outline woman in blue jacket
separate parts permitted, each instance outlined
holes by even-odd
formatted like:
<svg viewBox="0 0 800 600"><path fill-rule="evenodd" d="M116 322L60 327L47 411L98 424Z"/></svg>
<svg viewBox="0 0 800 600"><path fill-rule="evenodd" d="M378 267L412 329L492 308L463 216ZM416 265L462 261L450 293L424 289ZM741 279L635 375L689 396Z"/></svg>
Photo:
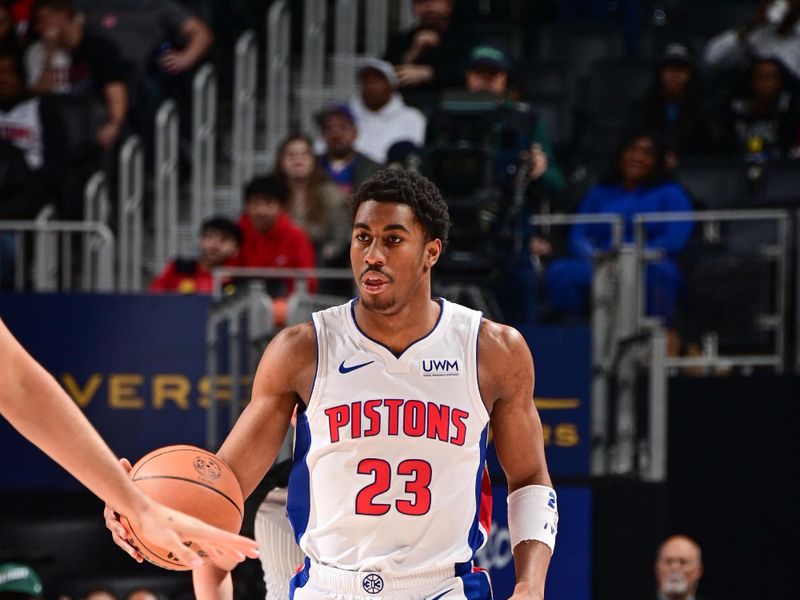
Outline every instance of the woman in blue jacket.
<svg viewBox="0 0 800 600"><path fill-rule="evenodd" d="M664 168L665 150L655 135L645 132L636 132L625 140L610 171L601 182L590 190L582 202L577 214L616 213L624 218L624 243L633 243L635 234L633 223L635 214L655 212L683 212L692 210L692 205L687 194L681 185L669 179ZM612 244L611 227L605 224L573 225L570 233L569 246L572 257L554 261L547 272L547 288L551 307L560 312L573 315L587 314L592 272L592 255L609 250ZM672 257L687 245L692 229L692 222L675 222L671 223L651 223L646 226L646 248L664 250L667 257L649 265L646 274L648 314L663 317L669 325L674 317L676 301L682 280L680 272Z"/></svg>

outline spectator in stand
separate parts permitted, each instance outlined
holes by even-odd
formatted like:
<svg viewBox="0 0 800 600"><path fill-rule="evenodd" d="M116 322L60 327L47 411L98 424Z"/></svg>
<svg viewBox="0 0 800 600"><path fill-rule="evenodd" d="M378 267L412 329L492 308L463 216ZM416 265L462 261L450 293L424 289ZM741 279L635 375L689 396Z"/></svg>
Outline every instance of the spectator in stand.
<svg viewBox="0 0 800 600"><path fill-rule="evenodd" d="M750 20L737 29L728 30L709 41L704 51L704 61L708 66L724 70L745 70L752 56L759 57L771 56L779 59L796 79L800 79L800 0L761 0Z"/></svg>
<svg viewBox="0 0 800 600"><path fill-rule="evenodd" d="M758 166L770 160L793 158L800 158L800 101L786 84L789 75L780 61L772 58L754 59L750 70L746 94L732 97L720 114L716 128L720 147L731 151L748 162Z"/></svg>
<svg viewBox="0 0 800 600"><path fill-rule="evenodd" d="M43 590L41 581L37 573L30 567L24 564L7 562L0 564L0 598L11 600L34 600L43 598Z"/></svg>
<svg viewBox="0 0 800 600"><path fill-rule="evenodd" d="M9 5L17 33L18 39L23 41L29 38L33 7L35 0L6 0L5 3Z"/></svg>
<svg viewBox="0 0 800 600"><path fill-rule="evenodd" d="M237 265L247 267L300 268L315 268L316 262L313 244L305 232L291 220L286 210L289 199L289 190L281 177L275 174L255 178L246 185L244 196L245 207L239 223L243 238ZM293 292L295 283L291 280L283 280L268 286L271 295L281 297ZM316 291L316 280L309 280L310 291Z"/></svg>
<svg viewBox="0 0 800 600"><path fill-rule="evenodd" d="M616 213L624 218L624 242L633 243L635 233L633 225L634 215L651 212L684 212L692 210L692 205L685 191L679 184L669 180L665 167L665 148L654 134L643 131L632 133L624 142L611 170L603 180L589 191L578 210L578 214ZM572 226L569 243L573 257L554 261L548 268L546 280L551 307L564 315L585 316L587 312L594 257L612 249L611 226L604 224L580 224ZM648 264L646 275L647 314L663 317L668 325L672 323L682 281L681 273L671 257L684 248L690 237L692 226L691 222L654 223L646 226L646 248L663 250L668 255L663 260Z"/></svg>
<svg viewBox="0 0 800 600"><path fill-rule="evenodd" d="M233 265L242 241L242 235L238 226L227 218L217 217L205 221L202 226L200 245L201 255L196 259L187 259L177 258L169 263L159 275L152 282L149 289L156 292L203 293L207 294L213 292L212 268Z"/></svg>
<svg viewBox="0 0 800 600"><path fill-rule="evenodd" d="M669 43L664 47L652 86L637 108L639 124L644 128L658 133L664 141L667 151L667 166L670 171L677 166L680 156L705 154L709 151L709 133L706 123L707 116L704 111L702 93L694 58L686 45L679 43Z"/></svg>
<svg viewBox="0 0 800 600"><path fill-rule="evenodd" d="M354 144L358 133L354 115L348 105L341 103L335 103L327 106L316 115L316 119L321 131L325 145L325 150L319 158L322 168L333 182L337 184L345 197L349 199L362 182L380 169L380 165L361 153L357 151Z"/></svg>
<svg viewBox="0 0 800 600"><path fill-rule="evenodd" d="M192 80L196 70L206 56L213 43L213 33L204 21L180 3L168 0L78 0L78 5L87 17L87 30L118 45L129 72L129 83L131 90L132 124L145 140L152 139L154 118L160 105L168 96L174 98L179 104L181 119L181 137L188 141L190 129Z"/></svg>
<svg viewBox="0 0 800 600"><path fill-rule="evenodd" d="M133 590L125 596L125 600L165 600L165 596L160 592L148 587L142 587Z"/></svg>
<svg viewBox="0 0 800 600"><path fill-rule="evenodd" d="M556 158L543 121L523 102L519 102L521 95L513 85L512 63L502 48L481 44L470 52L464 84L468 92L475 94L490 94L498 100L497 114L492 125L492 148L494 152L495 181L502 189L506 204L515 211L508 216L515 224L514 229L521 238L519 246L509 256L497 296L505 319L518 326L529 325L537 321L537 272L542 258L552 254L551 241L536 233L529 224L531 215L541 213L544 207L558 201L566 183ZM527 172L525 180L520 180L519 174ZM524 204L515 206L515 200Z"/></svg>
<svg viewBox="0 0 800 600"><path fill-rule="evenodd" d="M662 600L701 600L696 594L699 582L703 573L702 552L696 541L685 535L673 535L665 540L659 547L655 564L655 571L657 587L657 599Z"/></svg>
<svg viewBox="0 0 800 600"><path fill-rule="evenodd" d="M85 27L85 16L76 11L71 0L39 0L35 7L34 26L41 39L27 48L25 58L31 90L39 94L64 93L83 95L96 100L103 109L96 135L96 143L104 150L111 150L120 138L128 109L128 98L125 69L118 50L113 44L88 32Z"/></svg>
<svg viewBox="0 0 800 600"><path fill-rule="evenodd" d="M349 208L338 187L332 183L321 167L313 151L312 141L304 134L292 134L284 140L279 148L274 173L283 179L289 192L287 211L292 219L303 228L313 242L321 266L330 266L340 264L346 250L348 250L351 233Z"/></svg>
<svg viewBox="0 0 800 600"><path fill-rule="evenodd" d="M85 173L93 169L95 165L94 157L89 153L82 157L79 152L67 150L63 118L58 111L53 98L31 95L25 88L25 73L20 52L0 49L0 138L17 146L23 153L29 169L34 172L39 186L48 199L56 204L60 218L80 218L80 203L69 196L80 196Z"/></svg>
<svg viewBox="0 0 800 600"><path fill-rule="evenodd" d="M103 586L96 586L89 589L86 593L81 596L81 600L119 600L119 598L115 591L109 587Z"/></svg>
<svg viewBox="0 0 800 600"><path fill-rule="evenodd" d="M349 104L358 125L358 133L355 143L356 149L377 163L382 164L387 163L387 153L390 147L399 142L408 141L420 147L424 144L427 120L419 110L406 105L400 94L396 92L398 80L394 70L388 62L375 59L367 59L361 66L358 73L360 84L360 94L351 99Z"/></svg>
<svg viewBox="0 0 800 600"><path fill-rule="evenodd" d="M472 45L468 37L451 22L454 0L413 0L412 9L418 22L418 26L390 37L384 59L395 66L400 88L423 91L439 91L447 87L459 87L463 79L463 64Z"/></svg>

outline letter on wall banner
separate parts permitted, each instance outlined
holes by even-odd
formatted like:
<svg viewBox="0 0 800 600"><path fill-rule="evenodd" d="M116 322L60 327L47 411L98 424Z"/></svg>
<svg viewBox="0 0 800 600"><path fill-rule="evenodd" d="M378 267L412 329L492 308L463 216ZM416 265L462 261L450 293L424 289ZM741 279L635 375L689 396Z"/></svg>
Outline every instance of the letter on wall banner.
<svg viewBox="0 0 800 600"><path fill-rule="evenodd" d="M73 396L116 454L127 457L133 462L152 449L168 444L185 443L203 446L205 439L205 410L198 404L202 393L198 386L205 373L205 333L210 298L197 296L53 295L24 295L0 295L0 317L34 357L44 365ZM0 456L15 458L0 461L0 489L78 489L80 484L0 419Z"/></svg>

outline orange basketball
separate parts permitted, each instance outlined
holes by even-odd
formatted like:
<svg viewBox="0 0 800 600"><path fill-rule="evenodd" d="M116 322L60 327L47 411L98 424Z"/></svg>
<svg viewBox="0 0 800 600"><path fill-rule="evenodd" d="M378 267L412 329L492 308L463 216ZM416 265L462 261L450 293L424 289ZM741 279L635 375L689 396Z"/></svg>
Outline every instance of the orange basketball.
<svg viewBox="0 0 800 600"><path fill-rule="evenodd" d="M244 502L242 492L236 476L228 466L213 454L203 449L187 445L175 445L157 449L142 457L132 468L130 476L137 487L147 495L162 504L190 515L224 530L238 533L242 523ZM126 519L123 524L131 531L133 544L143 557L155 565L172 570L187 570L191 568L183 563L172 553L145 540ZM203 550L189 540L184 540L185 544L204 556Z"/></svg>

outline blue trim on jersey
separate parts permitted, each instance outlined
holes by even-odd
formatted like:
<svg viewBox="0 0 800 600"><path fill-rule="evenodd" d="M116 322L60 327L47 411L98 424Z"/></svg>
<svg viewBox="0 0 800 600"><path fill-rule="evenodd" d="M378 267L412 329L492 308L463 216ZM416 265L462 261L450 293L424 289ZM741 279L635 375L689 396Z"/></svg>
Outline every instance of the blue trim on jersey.
<svg viewBox="0 0 800 600"><path fill-rule="evenodd" d="M441 309L434 326L428 333L410 344L398 355L383 343L371 337L364 332L359 325L356 319L355 312L355 305L358 299L351 300L350 311L352 320L358 332L370 341L383 347L398 359L402 357L402 355L418 343L424 340L434 333L442 319L445 309L445 301L441 298L432 298L436 301L439 302Z"/></svg>
<svg viewBox="0 0 800 600"><path fill-rule="evenodd" d="M475 516L469 534L468 543L473 552L471 558L474 558L475 554L485 542L485 535L480 529L479 524L483 473L485 464L486 451L489 425L487 424L481 435L480 444L480 458L476 476L475 495L476 504L475 507Z"/></svg>
<svg viewBox="0 0 800 600"><path fill-rule="evenodd" d="M464 591L464 596L469 600L493 600L493 593L488 572L482 570L478 570L466 574L456 575L462 580Z"/></svg>
<svg viewBox="0 0 800 600"><path fill-rule="evenodd" d="M295 592L298 588L302 588L309 582L310 568L310 560L307 556L304 561L302 569L293 575L289 583L289 599L293 600Z"/></svg>
<svg viewBox="0 0 800 600"><path fill-rule="evenodd" d="M306 462L311 443L311 434L307 414L298 412L295 433L295 445L292 470L289 477L287 507L287 513L294 533L297 544L307 529L310 510L310 493L309 470Z"/></svg>

